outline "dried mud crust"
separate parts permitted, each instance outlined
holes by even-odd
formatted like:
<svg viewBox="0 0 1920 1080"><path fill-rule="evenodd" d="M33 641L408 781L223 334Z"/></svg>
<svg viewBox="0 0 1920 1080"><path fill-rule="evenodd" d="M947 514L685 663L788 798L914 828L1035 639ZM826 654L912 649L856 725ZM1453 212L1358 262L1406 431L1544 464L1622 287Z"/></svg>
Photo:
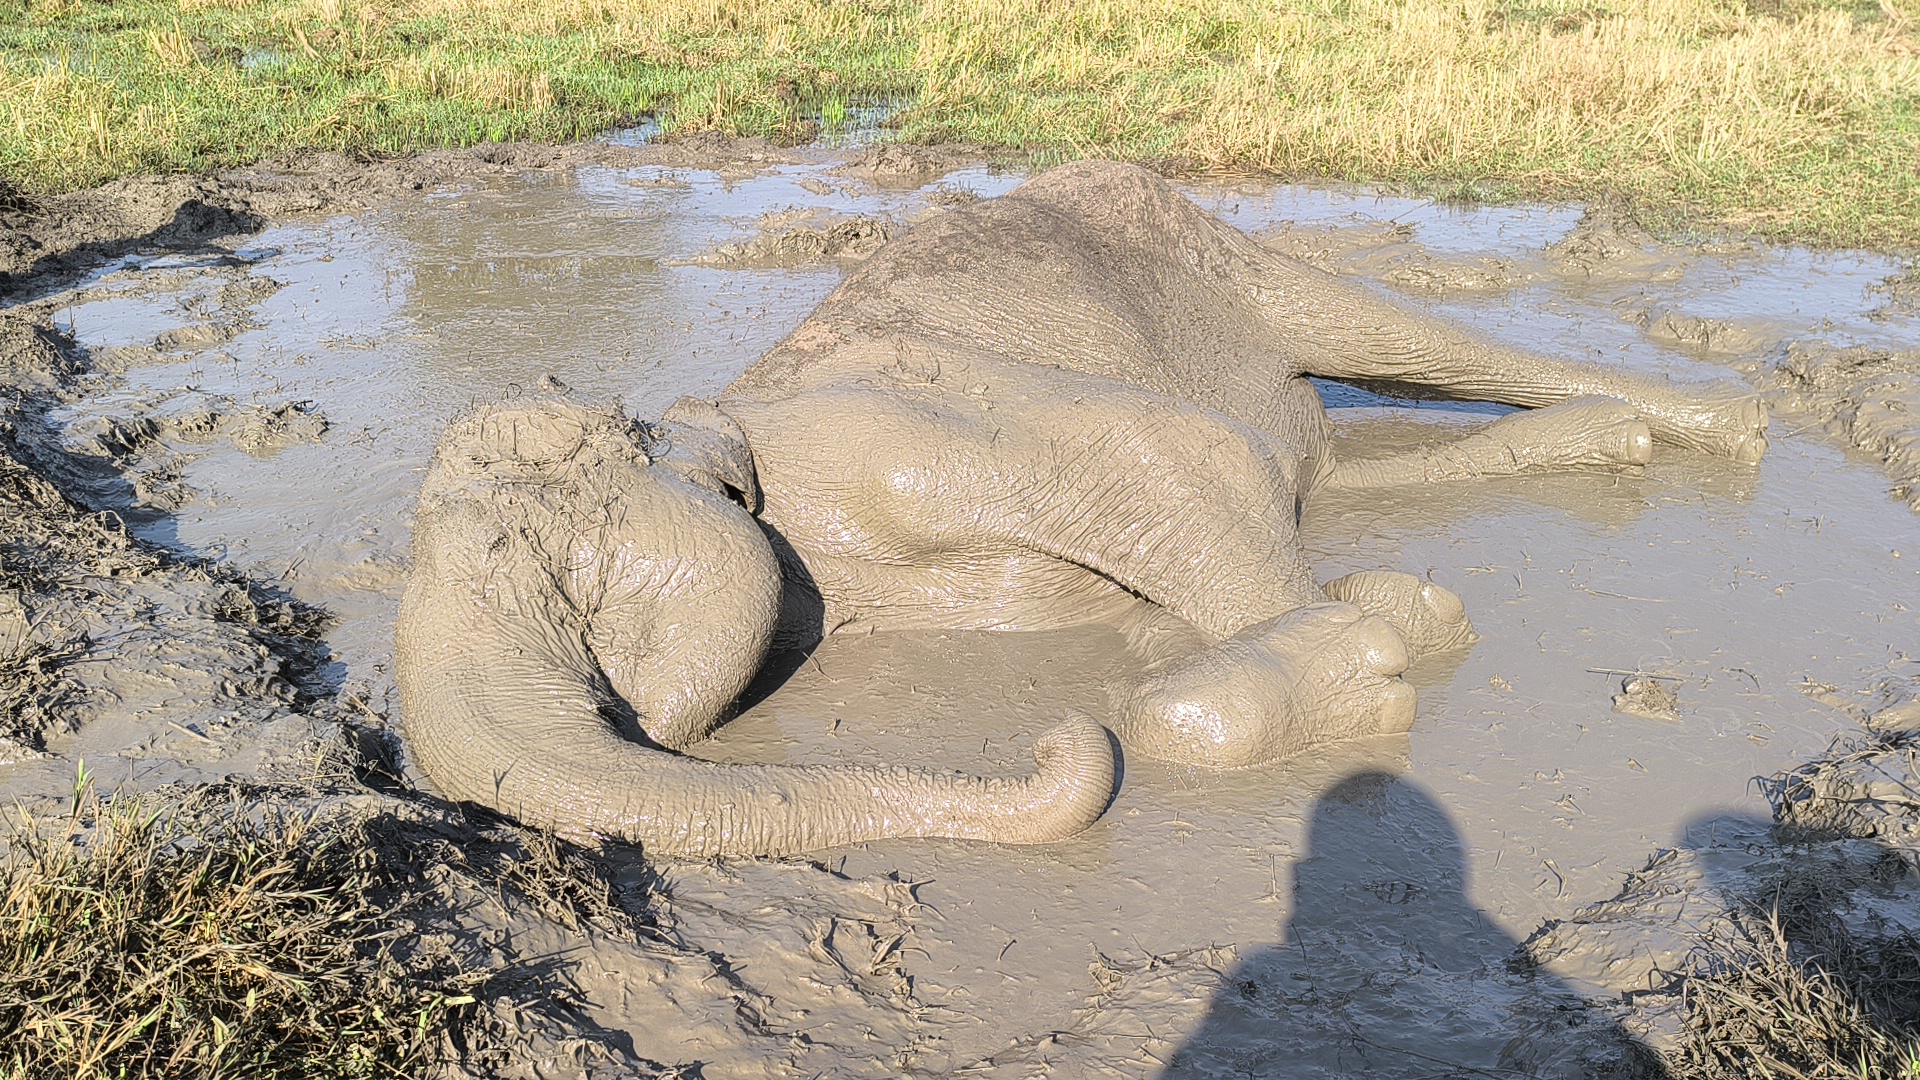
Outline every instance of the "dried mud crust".
<svg viewBox="0 0 1920 1080"><path fill-rule="evenodd" d="M896 228L886 219L861 215L821 221L811 220L815 215L771 215L760 222L760 234L746 240L719 245L690 259L691 264L723 269L791 268L833 262L848 266L860 262L884 245Z"/></svg>
<svg viewBox="0 0 1920 1080"><path fill-rule="evenodd" d="M1920 351L1863 347L1835 347L1813 342L1790 344L1776 360L1736 364L1779 404L1783 412L1807 418L1847 444L1879 458L1892 481L1891 493L1920 512Z"/></svg>

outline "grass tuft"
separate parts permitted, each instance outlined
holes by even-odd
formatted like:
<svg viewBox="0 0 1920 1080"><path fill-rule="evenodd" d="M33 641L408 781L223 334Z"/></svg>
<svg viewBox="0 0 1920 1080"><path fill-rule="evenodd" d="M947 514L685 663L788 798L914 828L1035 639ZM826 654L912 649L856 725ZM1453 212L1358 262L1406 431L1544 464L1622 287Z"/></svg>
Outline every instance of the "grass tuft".
<svg viewBox="0 0 1920 1080"><path fill-rule="evenodd" d="M209 805L165 807L138 797L93 798L83 775L63 828L28 819L16 822L10 836L0 907L0 1069L6 1076L407 1076L424 1074L445 1057L448 1040L470 1028L476 991L494 974L485 967L400 955L384 900L395 901L396 876L357 826L321 827L296 814L215 822Z"/></svg>
<svg viewBox="0 0 1920 1080"><path fill-rule="evenodd" d="M1909 932L1868 940L1850 933L1830 897L1812 882L1784 886L1771 905L1735 913L1726 930L1705 944L1684 987L1685 1036L1677 1075L1708 1077L1869 1077L1920 1080L1920 938Z"/></svg>

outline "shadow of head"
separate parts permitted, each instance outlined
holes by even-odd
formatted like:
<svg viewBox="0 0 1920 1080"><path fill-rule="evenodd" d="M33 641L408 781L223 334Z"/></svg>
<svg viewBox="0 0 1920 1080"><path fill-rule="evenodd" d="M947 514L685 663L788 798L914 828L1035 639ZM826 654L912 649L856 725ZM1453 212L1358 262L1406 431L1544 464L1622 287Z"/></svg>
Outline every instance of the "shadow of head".
<svg viewBox="0 0 1920 1080"><path fill-rule="evenodd" d="M1249 954L1226 977L1202 1025L1172 1058L1168 1076L1271 1075L1306 1076L1381 1075L1658 1075L1659 1060L1632 1040L1608 1014L1532 964L1519 963L1518 943L1467 898L1467 854L1450 816L1433 796L1404 778L1371 769L1347 776L1321 794L1309 822L1306 854L1293 866L1292 910L1281 944Z"/></svg>

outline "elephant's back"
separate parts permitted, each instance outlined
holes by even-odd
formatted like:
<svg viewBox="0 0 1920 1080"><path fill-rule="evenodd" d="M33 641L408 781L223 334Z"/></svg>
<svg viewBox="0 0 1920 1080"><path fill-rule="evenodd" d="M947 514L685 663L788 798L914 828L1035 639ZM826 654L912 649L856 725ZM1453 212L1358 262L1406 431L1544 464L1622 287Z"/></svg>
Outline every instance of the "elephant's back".
<svg viewBox="0 0 1920 1080"><path fill-rule="evenodd" d="M1094 374L1215 408L1257 426L1270 426L1266 408L1276 382L1296 375L1298 367L1274 341L1272 325L1244 286L1262 256L1249 239L1203 212L1156 177L1131 167L1089 163L1053 170L1003 197L950 211L899 236L862 264L794 333L746 371L729 392L763 396L812 381L817 366L844 367L850 354L864 354L885 365L888 346L909 340L929 349L973 352Z"/></svg>

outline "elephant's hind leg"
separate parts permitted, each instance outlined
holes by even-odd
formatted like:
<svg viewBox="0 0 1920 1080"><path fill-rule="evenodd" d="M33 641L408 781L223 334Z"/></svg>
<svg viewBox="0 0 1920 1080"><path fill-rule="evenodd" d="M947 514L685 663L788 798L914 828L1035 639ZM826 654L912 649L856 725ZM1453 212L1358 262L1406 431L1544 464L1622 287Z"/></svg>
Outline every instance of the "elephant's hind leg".
<svg viewBox="0 0 1920 1080"><path fill-rule="evenodd" d="M1512 414L1458 438L1382 458L1341 461L1338 456L1324 483L1335 488L1368 489L1468 479L1558 472L1636 468L1651 461L1652 439L1648 425L1631 405L1605 397L1587 397L1535 410Z"/></svg>
<svg viewBox="0 0 1920 1080"><path fill-rule="evenodd" d="M1157 758L1212 768L1244 767L1276 761L1318 742L1366 735L1403 732L1413 724L1415 691L1398 677L1410 662L1408 647L1394 627L1348 603L1330 602L1304 607L1243 630L1221 644L1184 657L1115 692L1116 730L1127 749Z"/></svg>

